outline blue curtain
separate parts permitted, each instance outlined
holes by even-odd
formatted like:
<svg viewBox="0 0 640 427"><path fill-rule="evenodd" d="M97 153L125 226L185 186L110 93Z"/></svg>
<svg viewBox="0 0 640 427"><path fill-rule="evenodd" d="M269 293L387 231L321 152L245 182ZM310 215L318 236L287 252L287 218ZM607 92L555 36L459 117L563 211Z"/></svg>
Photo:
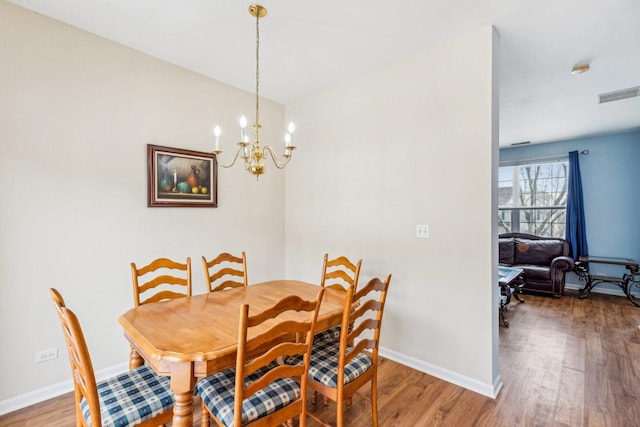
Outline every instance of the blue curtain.
<svg viewBox="0 0 640 427"><path fill-rule="evenodd" d="M576 261L581 256L588 256L588 250L584 210L583 195L578 151L569 152L569 171L568 190L566 214L566 239L570 245L571 255Z"/></svg>

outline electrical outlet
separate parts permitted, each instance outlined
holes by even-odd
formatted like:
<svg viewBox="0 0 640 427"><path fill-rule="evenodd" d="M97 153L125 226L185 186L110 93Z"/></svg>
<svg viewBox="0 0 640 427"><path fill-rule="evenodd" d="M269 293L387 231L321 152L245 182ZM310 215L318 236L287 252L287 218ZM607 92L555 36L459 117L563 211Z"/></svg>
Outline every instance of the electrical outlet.
<svg viewBox="0 0 640 427"><path fill-rule="evenodd" d="M428 224L418 224L420 225L416 225L416 238L420 238L427 239L430 237L429 226Z"/></svg>
<svg viewBox="0 0 640 427"><path fill-rule="evenodd" d="M46 361L58 358L58 348L53 348L47 350L41 351L37 353L36 354L36 363L40 363Z"/></svg>

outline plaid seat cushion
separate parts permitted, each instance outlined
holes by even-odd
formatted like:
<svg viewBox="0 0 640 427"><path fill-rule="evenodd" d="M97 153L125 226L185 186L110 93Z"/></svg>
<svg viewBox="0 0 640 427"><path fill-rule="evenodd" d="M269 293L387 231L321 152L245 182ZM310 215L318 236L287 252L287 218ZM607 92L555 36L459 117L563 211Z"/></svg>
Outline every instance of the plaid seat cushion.
<svg viewBox="0 0 640 427"><path fill-rule="evenodd" d="M300 394L300 384L292 378L282 378L273 382L265 388L260 390L253 395L245 399L242 404L242 424L248 423L279 410L299 398ZM200 380L196 386L197 390L205 404L213 415L226 426L230 427L234 425L234 409L235 367ZM271 369L278 365L274 364L264 367L244 378L245 386L250 384L261 377Z"/></svg>
<svg viewBox="0 0 640 427"><path fill-rule="evenodd" d="M339 351L339 341L325 340L327 341L314 342L308 375L310 379L333 388L337 388L337 383ZM372 359L365 353L361 352L345 365L344 384L347 384L357 378L369 369L373 364ZM293 356L285 359L285 363L290 364L297 364L302 363L302 356ZM347 352L351 351L351 347L347 346Z"/></svg>
<svg viewBox="0 0 640 427"><path fill-rule="evenodd" d="M341 326L337 326L315 334L314 339L314 344L321 341L334 340L339 340L341 331Z"/></svg>
<svg viewBox="0 0 640 427"><path fill-rule="evenodd" d="M172 408L174 403L173 393L170 389L170 378L158 376L152 369L144 365L101 382L97 384L102 422L102 426L133 426L158 415ZM91 427L89 406L84 398L81 402L82 415Z"/></svg>

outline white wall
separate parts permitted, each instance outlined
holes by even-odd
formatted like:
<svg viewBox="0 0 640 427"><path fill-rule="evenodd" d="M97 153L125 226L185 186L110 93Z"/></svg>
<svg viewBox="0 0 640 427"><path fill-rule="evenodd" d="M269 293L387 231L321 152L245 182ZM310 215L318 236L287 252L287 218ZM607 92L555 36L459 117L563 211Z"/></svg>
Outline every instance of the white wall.
<svg viewBox="0 0 640 427"><path fill-rule="evenodd" d="M223 162L230 160L235 143L238 116L254 112L254 96L15 6L0 1L0 181L3 189L0 216L0 340L3 348L0 365L0 402L71 378L61 330L47 289L57 287L81 319L97 371L127 361L129 349L116 318L133 305L129 262L144 263L161 256L183 259L192 256L195 294L206 290L199 257L225 251L247 251L251 283L284 276L284 174L272 167L257 181L240 167L219 171L219 208L147 208L146 179L146 143L206 151L212 150L211 126L218 122L223 129ZM280 142L285 121L283 105L262 101L263 141ZM61 357L48 363L34 364L36 351L57 347Z"/></svg>
<svg viewBox="0 0 640 427"><path fill-rule="evenodd" d="M304 141L304 149L286 173L286 276L309 280L320 279L323 252L363 260L361 284L373 277L393 273L381 340L387 356L491 396L499 386L497 366L497 320L495 264L495 170L497 163L497 94L491 90L497 56L497 34L488 26L443 45L309 99L287 107L287 113L298 122L298 140ZM415 224L430 224L431 239L415 239Z"/></svg>

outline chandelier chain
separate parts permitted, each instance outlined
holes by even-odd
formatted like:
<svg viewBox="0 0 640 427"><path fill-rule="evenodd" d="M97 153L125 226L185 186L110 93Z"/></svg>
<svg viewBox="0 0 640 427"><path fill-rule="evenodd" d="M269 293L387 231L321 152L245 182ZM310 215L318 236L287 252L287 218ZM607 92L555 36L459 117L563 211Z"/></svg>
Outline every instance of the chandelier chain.
<svg viewBox="0 0 640 427"><path fill-rule="evenodd" d="M256 136L257 140L258 130L257 126L259 125L259 43L260 39L259 34L259 27L260 15L259 10L256 14L256 92L256 115L255 120L256 130L255 128Z"/></svg>

